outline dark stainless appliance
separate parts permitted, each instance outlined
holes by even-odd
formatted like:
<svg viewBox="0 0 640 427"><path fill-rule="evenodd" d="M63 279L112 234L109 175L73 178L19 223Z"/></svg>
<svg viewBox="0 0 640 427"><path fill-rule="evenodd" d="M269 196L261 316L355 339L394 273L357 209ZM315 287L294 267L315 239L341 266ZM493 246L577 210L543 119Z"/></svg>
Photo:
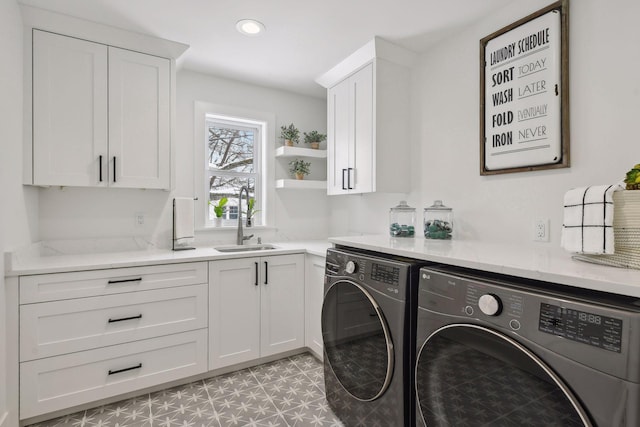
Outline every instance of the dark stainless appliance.
<svg viewBox="0 0 640 427"><path fill-rule="evenodd" d="M389 427L413 426L415 400L412 382L415 357L415 316L419 267L424 264L373 253L367 253L345 248L328 249L326 259L325 292L322 313L322 328L324 347L324 363L326 398L334 413L341 419L345 426Z"/></svg>
<svg viewBox="0 0 640 427"><path fill-rule="evenodd" d="M563 426L631 427L640 425L640 312L638 299L540 282L453 268L431 268L421 269L417 334L418 356L415 370L417 398L417 426Z"/></svg>

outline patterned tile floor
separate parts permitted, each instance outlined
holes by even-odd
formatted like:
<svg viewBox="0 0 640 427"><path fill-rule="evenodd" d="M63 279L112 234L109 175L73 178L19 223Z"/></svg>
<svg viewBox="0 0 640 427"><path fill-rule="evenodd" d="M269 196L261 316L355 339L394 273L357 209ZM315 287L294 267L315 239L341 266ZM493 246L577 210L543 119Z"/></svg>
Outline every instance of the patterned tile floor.
<svg viewBox="0 0 640 427"><path fill-rule="evenodd" d="M322 363L307 352L273 362L145 395L73 414L33 425L39 427L228 427L242 426L295 427L343 427L342 423L334 416L325 399Z"/></svg>

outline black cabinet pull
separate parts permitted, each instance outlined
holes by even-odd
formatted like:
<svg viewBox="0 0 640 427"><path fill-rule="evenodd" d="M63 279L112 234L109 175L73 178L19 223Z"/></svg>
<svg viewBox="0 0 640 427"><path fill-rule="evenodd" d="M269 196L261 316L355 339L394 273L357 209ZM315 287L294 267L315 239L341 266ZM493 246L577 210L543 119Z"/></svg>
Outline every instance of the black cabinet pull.
<svg viewBox="0 0 640 427"><path fill-rule="evenodd" d="M103 180L103 156L101 155L99 155L99 182L102 182Z"/></svg>
<svg viewBox="0 0 640 427"><path fill-rule="evenodd" d="M268 262L265 261L264 263L265 267L265 277L264 284L267 285L268 283Z"/></svg>
<svg viewBox="0 0 640 427"><path fill-rule="evenodd" d="M258 276L259 272L258 271L258 267L259 263L257 262L255 262L255 286L258 286Z"/></svg>
<svg viewBox="0 0 640 427"><path fill-rule="evenodd" d="M108 319L108 323L112 323L124 321L137 319L141 319L142 318L142 314L138 314L140 315L127 317L121 318L116 318L114 319L110 318Z"/></svg>
<svg viewBox="0 0 640 427"><path fill-rule="evenodd" d="M138 365L127 368L116 370L110 370L108 371L108 375L112 375L132 370L139 369L142 367L142 363L139 363Z"/></svg>
<svg viewBox="0 0 640 427"><path fill-rule="evenodd" d="M139 278L126 279L114 280L110 280L109 279L108 284L113 284L131 282L138 282L142 281L142 277L138 277Z"/></svg>
<svg viewBox="0 0 640 427"><path fill-rule="evenodd" d="M351 171L354 169L352 168L348 168L347 171L347 189L353 189L353 187L351 185Z"/></svg>
<svg viewBox="0 0 640 427"><path fill-rule="evenodd" d="M113 159L113 182L115 183L117 179L116 166L116 156L114 156Z"/></svg>
<svg viewBox="0 0 640 427"><path fill-rule="evenodd" d="M342 169L342 188L343 190L347 190L347 188L345 186L345 175L346 169Z"/></svg>

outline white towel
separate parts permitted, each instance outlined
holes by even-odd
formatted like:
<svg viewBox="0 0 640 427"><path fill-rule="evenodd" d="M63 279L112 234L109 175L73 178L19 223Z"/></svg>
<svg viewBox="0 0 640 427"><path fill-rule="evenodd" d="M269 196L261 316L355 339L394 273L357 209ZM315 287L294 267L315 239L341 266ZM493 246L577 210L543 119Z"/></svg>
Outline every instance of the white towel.
<svg viewBox="0 0 640 427"><path fill-rule="evenodd" d="M624 188L618 184L577 188L570 190L564 195L564 217L561 240L561 246L568 251L572 252L590 254L613 254L615 249L613 223L614 214L613 193Z"/></svg>
<svg viewBox="0 0 640 427"><path fill-rule="evenodd" d="M194 198L174 198L174 239L177 244L186 244L194 241Z"/></svg>

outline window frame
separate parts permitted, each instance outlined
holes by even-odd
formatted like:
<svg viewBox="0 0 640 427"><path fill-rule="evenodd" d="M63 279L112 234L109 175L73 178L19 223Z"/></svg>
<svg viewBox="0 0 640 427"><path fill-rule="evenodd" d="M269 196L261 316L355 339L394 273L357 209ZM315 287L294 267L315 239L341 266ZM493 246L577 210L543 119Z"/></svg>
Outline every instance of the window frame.
<svg viewBox="0 0 640 427"><path fill-rule="evenodd" d="M264 222L262 205L263 200L263 180L265 179L263 175L263 158L262 153L266 144L264 136L265 130L265 122L246 119L238 119L216 114L207 113L205 117L205 140L203 141L205 153L204 162L204 183L205 205L205 222L204 226L208 228L214 227L214 221L209 218L209 195L206 193L210 182L209 175L216 174L220 176L254 179L254 197L258 203L257 209L261 211L255 216L254 225L258 226L262 226ZM219 125L234 129L243 130L251 130L255 132L253 146L253 172L222 171L222 172L210 166L208 161L209 151L207 143L208 139L208 132L211 124ZM222 222L222 226L237 226L237 217L235 218L223 218Z"/></svg>
<svg viewBox="0 0 640 427"><path fill-rule="evenodd" d="M209 116L219 121L227 120L236 124L244 123L253 126L261 126L261 143L254 146L254 162L259 162L261 184L256 183L255 196L258 201L262 223L253 227L258 228L274 228L274 199L275 195L274 172L274 155L267 155L273 153L276 139L275 130L275 114L268 112L257 111L238 107L227 106L201 101L194 101L194 160L193 165L195 194L198 199L195 215L196 229L208 231L223 230L235 230L238 220L223 220L221 227L215 227L213 222L208 217L209 184L208 173L209 168L208 159L208 127L207 123ZM246 173L239 173L240 176L246 176Z"/></svg>

